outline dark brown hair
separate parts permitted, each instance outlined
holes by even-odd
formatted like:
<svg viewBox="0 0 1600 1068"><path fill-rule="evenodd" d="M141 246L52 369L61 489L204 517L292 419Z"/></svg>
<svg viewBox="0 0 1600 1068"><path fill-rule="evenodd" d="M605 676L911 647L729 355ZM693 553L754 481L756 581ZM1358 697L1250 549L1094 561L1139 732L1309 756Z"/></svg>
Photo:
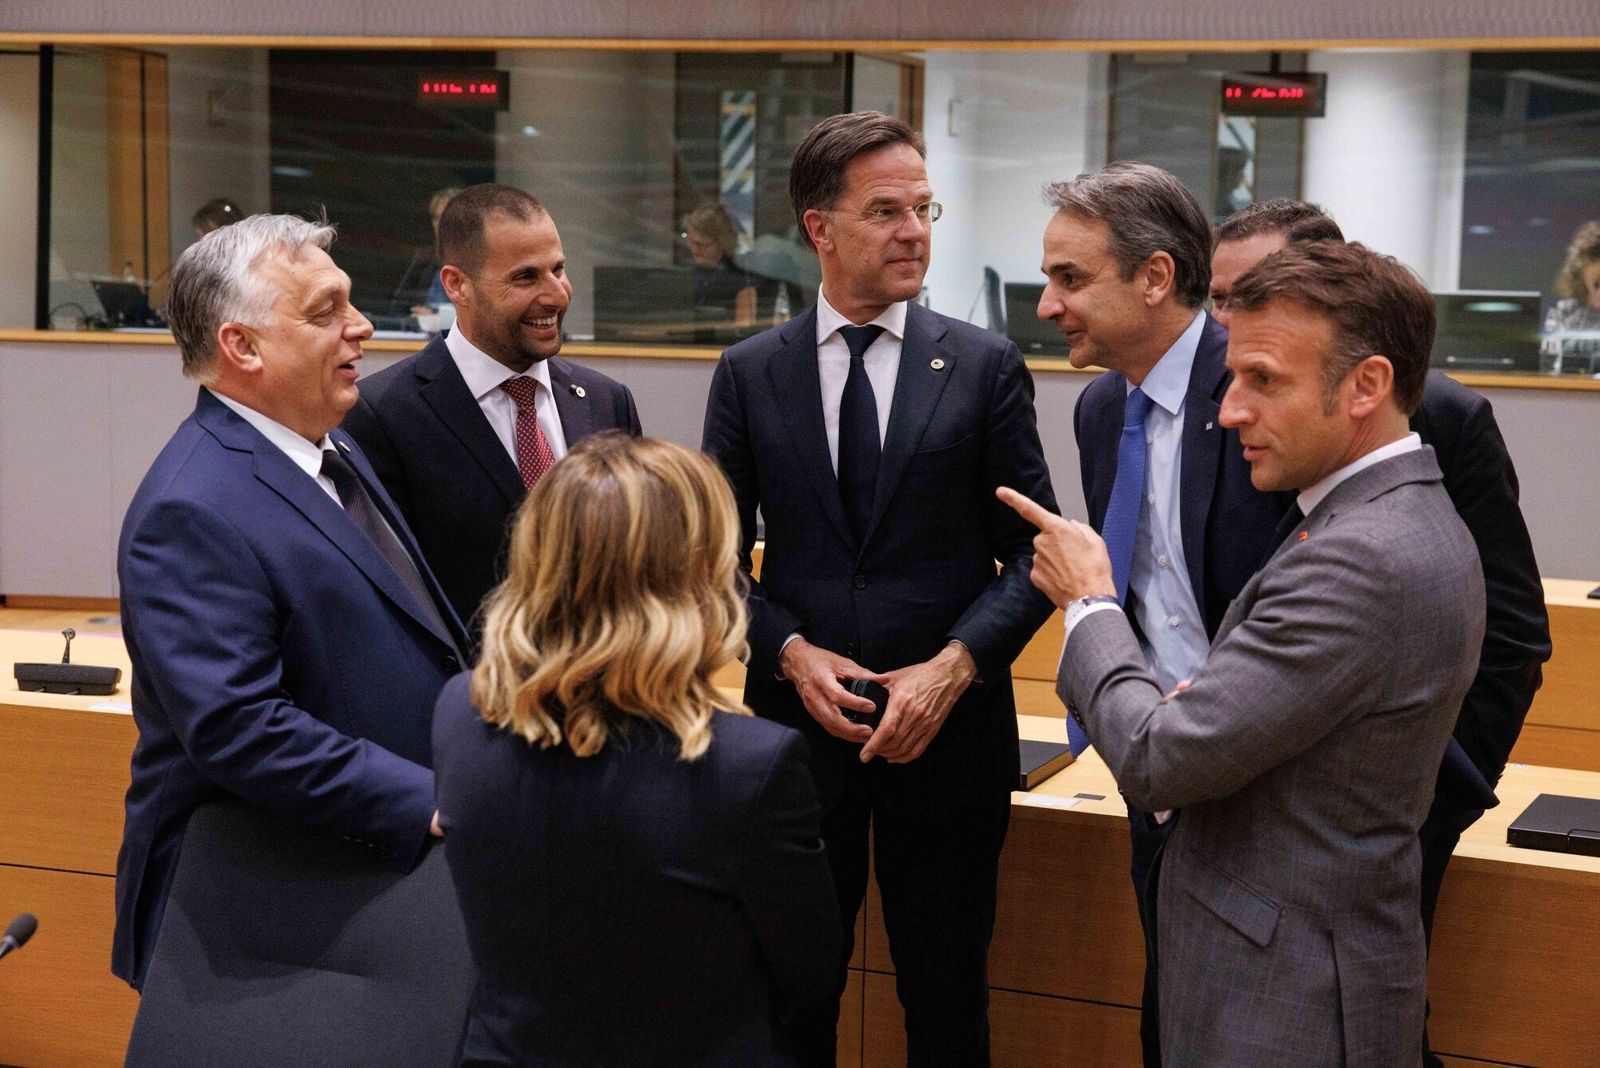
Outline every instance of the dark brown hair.
<svg viewBox="0 0 1600 1068"><path fill-rule="evenodd" d="M1322 357L1325 394L1330 406L1340 381L1367 356L1382 355L1393 365L1395 404L1409 417L1421 401L1435 334L1435 306L1432 296L1416 274L1393 257L1381 255L1358 243L1327 240L1292 244L1265 257L1235 282L1229 300L1232 311L1255 311L1275 302L1294 303L1326 319L1333 329L1333 348Z"/></svg>
<svg viewBox="0 0 1600 1068"><path fill-rule="evenodd" d="M449 200L440 219L438 237L440 263L453 265L469 276L475 276L486 259L485 225L489 217L496 214L527 222L546 213L539 200L522 190L510 186L493 183L484 183L468 187L454 194Z"/></svg>
<svg viewBox="0 0 1600 1068"><path fill-rule="evenodd" d="M1254 203L1241 209L1219 224L1216 231L1216 242L1243 240L1263 234L1282 234L1289 244L1311 241L1328 240L1344 241L1344 235L1335 221L1319 205L1289 198L1277 198Z"/></svg>
<svg viewBox="0 0 1600 1068"><path fill-rule="evenodd" d="M907 144L925 158L926 150L922 137L901 119L874 110L829 116L813 127L795 151L790 168L790 197L802 239L809 248L813 246L803 218L809 209L827 210L833 207L844 190L846 166L857 157L884 147Z"/></svg>
<svg viewBox="0 0 1600 1068"><path fill-rule="evenodd" d="M1175 264L1174 294L1181 305L1197 309L1207 298L1210 280L1211 224L1199 201L1175 176L1160 168L1140 162L1118 161L1095 173L1080 174L1076 179L1052 183L1045 188L1045 199L1059 211L1100 222L1109 229L1109 253L1119 264L1124 282L1132 279L1134 272L1156 252L1167 252Z"/></svg>

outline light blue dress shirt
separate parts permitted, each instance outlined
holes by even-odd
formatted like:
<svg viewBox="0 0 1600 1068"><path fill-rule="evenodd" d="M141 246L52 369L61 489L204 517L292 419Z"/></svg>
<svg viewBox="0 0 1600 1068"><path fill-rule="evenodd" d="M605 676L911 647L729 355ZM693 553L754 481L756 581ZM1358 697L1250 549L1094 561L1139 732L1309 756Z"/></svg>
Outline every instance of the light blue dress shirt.
<svg viewBox="0 0 1600 1068"><path fill-rule="evenodd" d="M1200 313L1157 363L1139 386L1153 402L1145 422L1147 454L1144 495L1129 577L1129 608L1139 625L1141 647L1150 670L1164 691L1169 691L1180 681L1192 678L1206 657L1209 645L1200 611L1191 586L1183 548L1181 525L1183 410L1193 364L1206 319Z"/></svg>

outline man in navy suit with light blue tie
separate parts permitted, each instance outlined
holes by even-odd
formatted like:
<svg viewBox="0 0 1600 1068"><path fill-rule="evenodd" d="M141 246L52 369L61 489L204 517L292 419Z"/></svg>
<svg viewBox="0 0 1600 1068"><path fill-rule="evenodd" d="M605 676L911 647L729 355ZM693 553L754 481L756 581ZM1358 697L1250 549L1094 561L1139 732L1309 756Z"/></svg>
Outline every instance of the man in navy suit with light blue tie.
<svg viewBox="0 0 1600 1068"><path fill-rule="evenodd" d="M1203 310L1210 278L1211 226L1202 206L1173 175L1144 163L1118 162L1100 172L1050 186L1046 197L1058 209L1044 233L1042 268L1048 280L1037 313L1064 332L1074 366L1108 368L1081 393L1074 419L1088 520L1106 541L1118 590L1152 673L1166 692L1194 675L1230 602L1266 557L1277 522L1292 503L1292 495L1255 491L1235 431L1223 427L1217 417L1229 379L1226 372L1227 331ZM1150 953L1154 945L1154 872L1171 814L1130 811L1133 882ZM1147 1066L1159 1063L1154 959L1147 963L1141 1032ZM1069 717L1069 733L1075 752L1086 746L1080 727Z"/></svg>
<svg viewBox="0 0 1600 1068"><path fill-rule="evenodd" d="M919 137L900 119L865 111L823 120L797 149L791 169L791 198L799 224L819 256L823 280L817 309L727 350L713 375L703 443L728 474L741 515L747 568L760 508L767 537L760 580L750 586L751 629L745 701L759 714L800 730L807 737L843 926L834 999L805 1016L793 1037L804 1065L834 1064L838 1001L867 880L868 830L906 1028L908 1064L972 1067L989 1063L986 964L995 915L997 869L1018 770L1017 726L1009 666L1051 609L1030 583L1032 530L992 496L996 487L1018 478L1055 507L1035 422L1032 380L1015 344L917 305L940 206L932 198ZM845 718L874 708L843 685L863 677L887 685L887 707L874 727Z"/></svg>
<svg viewBox="0 0 1600 1068"><path fill-rule="evenodd" d="M463 667L466 635L397 510L357 448L336 426L356 400L357 361L372 325L349 303L350 281L326 253L334 229L288 216L255 216L208 235L185 252L172 272L169 313L186 375L202 383L196 408L150 467L124 519L118 562L124 635L131 661L133 713L139 730L118 865L113 970L137 988L148 969L190 814L205 802L234 796L279 816L287 823L343 838L363 857L377 856L403 871L417 862L430 835L437 835L430 739L432 705L444 682Z"/></svg>

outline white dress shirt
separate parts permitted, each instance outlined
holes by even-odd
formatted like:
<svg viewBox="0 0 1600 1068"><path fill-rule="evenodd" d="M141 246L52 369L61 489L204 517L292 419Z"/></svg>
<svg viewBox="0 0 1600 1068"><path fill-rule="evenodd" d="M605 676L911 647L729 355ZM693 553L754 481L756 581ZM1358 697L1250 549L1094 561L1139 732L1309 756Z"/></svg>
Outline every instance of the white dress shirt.
<svg viewBox="0 0 1600 1068"><path fill-rule="evenodd" d="M498 386L518 374L478 348L461 333L459 320L446 336L445 343L453 360L494 433L515 463L517 457L515 440L516 404L512 397ZM566 455L567 446L556 406L547 361L539 360L523 375L537 383L536 402L537 420L557 461Z"/></svg>
<svg viewBox="0 0 1600 1068"><path fill-rule="evenodd" d="M333 482L321 473L324 450L336 448L326 434L319 443L313 443L298 433L238 401L206 388L208 392L246 421L282 452L298 467L305 471L333 501L343 507Z"/></svg>
<svg viewBox="0 0 1600 1068"><path fill-rule="evenodd" d="M1349 464L1336 470L1298 494L1297 503L1303 515L1309 517L1314 510L1339 484L1365 469L1388 459L1421 449L1422 443L1419 434L1412 432L1393 442L1370 451Z"/></svg>
<svg viewBox="0 0 1600 1068"><path fill-rule="evenodd" d="M834 309L823 292L819 291L816 323L819 378L826 434L831 460L837 475L840 405L850 366L849 348L839 331L839 327L855 325ZM884 327L884 331L863 353L863 363L872 387L877 408L880 445L886 434L897 379L907 314L906 302L897 302L869 322Z"/></svg>

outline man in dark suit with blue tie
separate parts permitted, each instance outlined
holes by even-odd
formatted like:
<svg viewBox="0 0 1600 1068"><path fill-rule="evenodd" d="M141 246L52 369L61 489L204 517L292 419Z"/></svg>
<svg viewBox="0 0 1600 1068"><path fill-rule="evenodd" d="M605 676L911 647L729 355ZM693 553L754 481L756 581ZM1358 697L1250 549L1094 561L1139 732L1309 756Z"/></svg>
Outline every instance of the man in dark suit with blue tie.
<svg viewBox="0 0 1600 1068"><path fill-rule="evenodd" d="M360 445L407 520L458 615L476 635L480 603L503 576L508 523L530 487L579 440L609 428L640 434L639 418L628 388L599 372L560 358L562 326L572 293L563 246L554 221L541 202L521 189L499 184L479 184L453 194L438 223L442 284L458 313L455 325L416 354L361 380L361 397L342 425Z"/></svg>
<svg viewBox="0 0 1600 1068"><path fill-rule="evenodd" d="M791 170L791 197L801 231L819 254L823 280L817 308L728 350L714 372L703 445L726 469L741 513L747 567L760 508L766 541L760 582L751 582L747 703L759 714L800 729L809 741L845 936L834 999L807 1016L795 1037L805 1063L833 1065L839 994L867 881L868 825L912 1065L983 1065L989 1063L986 964L994 918L997 868L1018 766L1017 727L1008 667L1050 610L1029 582L1031 530L993 498L993 488L1017 478L1053 508L1053 495L1036 428L1031 377L1014 343L917 305L939 206L931 197L920 138L899 119L868 111L825 119L797 149ZM874 707L843 688L852 679L877 680L889 689L886 709L875 727L847 720Z"/></svg>
<svg viewBox="0 0 1600 1068"><path fill-rule="evenodd" d="M372 325L349 303L350 281L326 253L334 229L289 216L256 216L211 233L186 251L173 270L169 314L186 375L201 382L198 404L151 466L124 519L118 562L124 636L132 665L132 706L138 729L118 870L113 970L137 988L148 967L191 812L204 802L234 796L280 816L285 822L346 839L363 858L376 855L402 871L417 862L430 834L437 835L430 739L431 707L445 680L462 668L466 635L397 510L357 448L336 426L356 399L357 362Z"/></svg>

